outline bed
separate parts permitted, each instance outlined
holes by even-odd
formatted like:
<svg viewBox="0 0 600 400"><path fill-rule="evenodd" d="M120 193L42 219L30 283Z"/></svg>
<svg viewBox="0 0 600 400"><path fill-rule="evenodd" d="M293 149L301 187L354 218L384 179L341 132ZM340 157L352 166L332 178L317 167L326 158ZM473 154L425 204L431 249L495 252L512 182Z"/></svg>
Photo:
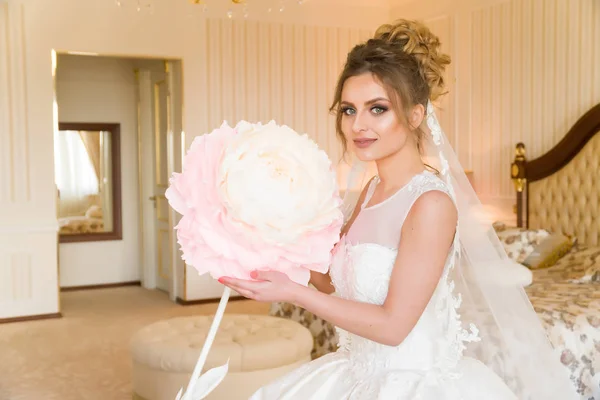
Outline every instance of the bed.
<svg viewBox="0 0 600 400"><path fill-rule="evenodd" d="M79 215L75 215L59 216L58 220L59 226L59 234L63 235L74 234L78 234L99 233L105 231L103 211L101 207L96 204L92 204L87 210Z"/></svg>
<svg viewBox="0 0 600 400"><path fill-rule="evenodd" d="M85 216L70 216L66 217L58 218L59 230L59 234L84 234L105 232L103 218L93 218Z"/></svg>
<svg viewBox="0 0 600 400"><path fill-rule="evenodd" d="M528 266L532 272L532 283L525 289L546 330L549 338L555 349L556 356L565 367L575 390L580 394L582 400L600 400L600 103L585 113L554 148L540 157L530 160L526 158L526 146L523 142L516 145L515 158L511 166L511 178L515 184L517 221L516 227L497 223L494 227L508 254L514 261ZM272 303L271 315L297 320L312 331L314 339L313 359L337 349L337 337L334 329L329 323L298 307L283 303Z"/></svg>
<svg viewBox="0 0 600 400"><path fill-rule="evenodd" d="M515 184L516 194L517 231L521 231L521 236L530 238L540 232L568 237L562 242L568 246L547 246L544 266L533 269L533 282L526 290L534 308L542 320L558 357L567 370L573 384L582 399L600 399L600 103L585 113L573 126L556 146L538 158L527 160L525 143L517 143L515 150L515 158L511 166L511 178ZM516 250L512 256L523 258L524 254ZM505 247L514 246L513 242Z"/></svg>

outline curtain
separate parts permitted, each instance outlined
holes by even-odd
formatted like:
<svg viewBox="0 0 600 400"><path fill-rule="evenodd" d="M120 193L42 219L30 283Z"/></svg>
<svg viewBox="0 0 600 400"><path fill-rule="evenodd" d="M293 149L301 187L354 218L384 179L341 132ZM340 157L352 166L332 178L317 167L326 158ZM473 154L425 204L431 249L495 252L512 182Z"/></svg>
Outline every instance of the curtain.
<svg viewBox="0 0 600 400"><path fill-rule="evenodd" d="M100 136L102 132L79 131L79 134L87 151L93 166L96 173L97 178L100 179Z"/></svg>
<svg viewBox="0 0 600 400"><path fill-rule="evenodd" d="M78 131L58 131L54 138L55 156L55 170L56 184L60 192L60 198L65 200L80 199L89 195L98 194L98 187L99 183L95 168L91 160L85 145Z"/></svg>

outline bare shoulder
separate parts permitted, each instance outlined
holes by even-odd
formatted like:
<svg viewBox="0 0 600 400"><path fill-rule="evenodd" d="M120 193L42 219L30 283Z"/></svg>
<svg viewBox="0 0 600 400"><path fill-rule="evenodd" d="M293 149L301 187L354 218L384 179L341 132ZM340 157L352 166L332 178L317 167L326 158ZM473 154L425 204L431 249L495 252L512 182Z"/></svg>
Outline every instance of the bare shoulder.
<svg viewBox="0 0 600 400"><path fill-rule="evenodd" d="M407 216L404 225L403 230L425 230L431 234L435 231L453 232L455 230L458 217L458 213L455 204L447 193L439 190L431 190L420 195L414 203Z"/></svg>

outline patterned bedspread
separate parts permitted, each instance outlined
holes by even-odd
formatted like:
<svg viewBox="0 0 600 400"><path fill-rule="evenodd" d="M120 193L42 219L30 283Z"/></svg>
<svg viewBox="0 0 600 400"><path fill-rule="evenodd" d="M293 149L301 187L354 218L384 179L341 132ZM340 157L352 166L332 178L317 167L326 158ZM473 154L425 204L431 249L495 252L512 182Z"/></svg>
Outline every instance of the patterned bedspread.
<svg viewBox="0 0 600 400"><path fill-rule="evenodd" d="M594 399L594 392L599 393L598 380L600 376L600 283L597 270L600 266L600 248L590 249L581 246L575 248L552 267L548 269L534 271L533 284L526 289L529 298L547 330L548 335L555 348L557 355L568 370L572 381L582 399Z"/></svg>

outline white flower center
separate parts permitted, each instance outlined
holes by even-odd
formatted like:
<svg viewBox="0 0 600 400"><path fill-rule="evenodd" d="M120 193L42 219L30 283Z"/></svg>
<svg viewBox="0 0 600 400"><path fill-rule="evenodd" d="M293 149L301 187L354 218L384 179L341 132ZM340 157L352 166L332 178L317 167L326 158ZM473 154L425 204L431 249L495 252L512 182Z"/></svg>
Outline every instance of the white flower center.
<svg viewBox="0 0 600 400"><path fill-rule="evenodd" d="M336 178L327 155L306 135L299 135L289 128L272 124L256 127L252 130L247 129L229 145L223 157L218 178L222 199L227 209L229 218L255 234L260 232L261 237L280 243L289 243L295 240L305 232L326 227L340 215L339 202L334 194L337 189Z"/></svg>

